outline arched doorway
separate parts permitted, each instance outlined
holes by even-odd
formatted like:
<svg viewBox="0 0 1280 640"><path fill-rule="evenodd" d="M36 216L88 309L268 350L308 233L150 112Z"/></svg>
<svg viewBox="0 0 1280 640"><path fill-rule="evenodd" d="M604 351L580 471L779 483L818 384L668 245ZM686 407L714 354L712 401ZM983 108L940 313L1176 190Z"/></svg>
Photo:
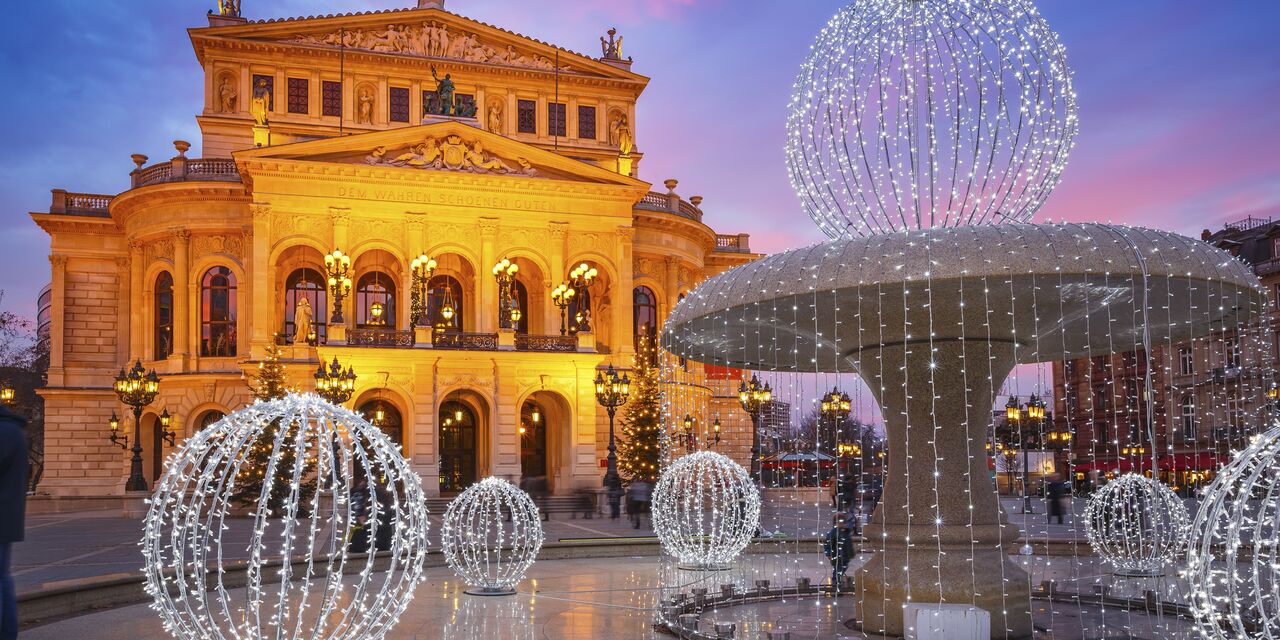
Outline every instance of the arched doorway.
<svg viewBox="0 0 1280 640"><path fill-rule="evenodd" d="M546 410L534 399L525 400L521 410L519 432L521 470L521 486L528 486L536 490L541 489L544 493L549 491L549 466L547 446L547 426L548 418Z"/></svg>
<svg viewBox="0 0 1280 640"><path fill-rule="evenodd" d="M356 411L362 415L372 424L380 429L391 440L402 447L404 446L403 431L403 419L398 409L392 404L380 398L376 398L361 404Z"/></svg>
<svg viewBox="0 0 1280 640"><path fill-rule="evenodd" d="M451 493L461 491L475 482L478 478L478 422L475 410L467 403L457 400L448 400L441 405L438 424L440 465L440 489L442 493Z"/></svg>

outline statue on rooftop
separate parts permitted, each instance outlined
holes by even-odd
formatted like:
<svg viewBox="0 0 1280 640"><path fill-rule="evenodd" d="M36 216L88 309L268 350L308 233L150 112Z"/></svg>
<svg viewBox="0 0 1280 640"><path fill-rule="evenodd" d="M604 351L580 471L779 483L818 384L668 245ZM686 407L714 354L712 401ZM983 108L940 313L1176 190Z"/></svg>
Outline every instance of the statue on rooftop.
<svg viewBox="0 0 1280 640"><path fill-rule="evenodd" d="M439 103L438 112L439 115L453 115L454 109L454 100L455 86L451 78L451 74L446 74L442 80L438 75L434 64L431 68L433 79L437 82L436 95Z"/></svg>
<svg viewBox="0 0 1280 640"><path fill-rule="evenodd" d="M218 0L218 11L220 16L236 17L240 17L240 0Z"/></svg>
<svg viewBox="0 0 1280 640"><path fill-rule="evenodd" d="M603 36L600 38L602 47L602 57L606 59L617 60L622 60L622 54L623 36L617 36L617 32L616 28L610 28L607 33L609 37L607 41Z"/></svg>

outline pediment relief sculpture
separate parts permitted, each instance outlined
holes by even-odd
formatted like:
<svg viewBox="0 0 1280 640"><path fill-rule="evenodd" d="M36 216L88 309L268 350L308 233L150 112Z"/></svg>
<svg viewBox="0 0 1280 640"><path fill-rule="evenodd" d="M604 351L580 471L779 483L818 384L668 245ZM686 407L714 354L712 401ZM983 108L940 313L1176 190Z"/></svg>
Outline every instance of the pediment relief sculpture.
<svg viewBox="0 0 1280 640"><path fill-rule="evenodd" d="M513 161L506 161L486 151L479 140L468 142L455 133L439 140L430 136L422 143L394 152L388 146L377 147L365 160L366 164L378 166L391 166L411 168L533 176L538 174L537 170L526 158L517 158Z"/></svg>
<svg viewBox="0 0 1280 640"><path fill-rule="evenodd" d="M384 29L365 30L361 29L335 31L328 34L311 34L295 37L290 42L315 45L341 46L378 52L406 54L478 63L499 64L552 71L556 67L552 58L534 53L521 52L513 46L482 42L476 34L451 30L448 25L433 21L421 24L391 25ZM570 71L569 67L561 65L561 70Z"/></svg>

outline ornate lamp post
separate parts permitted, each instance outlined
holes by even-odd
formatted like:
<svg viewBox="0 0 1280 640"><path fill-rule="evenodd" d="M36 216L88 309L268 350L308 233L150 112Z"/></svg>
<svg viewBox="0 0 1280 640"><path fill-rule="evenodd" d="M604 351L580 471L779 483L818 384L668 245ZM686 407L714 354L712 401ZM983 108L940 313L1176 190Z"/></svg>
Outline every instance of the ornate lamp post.
<svg viewBox="0 0 1280 640"><path fill-rule="evenodd" d="M843 473L842 465L839 454L842 446L840 442L840 429L851 412L851 400L847 393L840 391L836 386L821 398L820 407L820 414L828 425L831 432L830 441L837 452L836 481L838 486L841 481ZM820 449L817 434L815 434L815 449Z"/></svg>
<svg viewBox="0 0 1280 640"><path fill-rule="evenodd" d="M424 253L411 262L411 323L413 327L430 325L430 320L427 316L427 311L429 307L429 283L437 267L437 262Z"/></svg>
<svg viewBox="0 0 1280 640"><path fill-rule="evenodd" d="M146 373L139 359L128 371L122 369L115 380L114 389L120 401L133 409L135 424L133 439L130 475L126 484L126 491L146 491L148 487L143 472L143 464L140 431L140 420L143 409L154 401L159 392L159 378L154 370ZM117 441L113 433L112 442Z"/></svg>
<svg viewBox="0 0 1280 640"><path fill-rule="evenodd" d="M561 329L561 335L563 336L567 334L566 313L567 307L571 305L573 298L576 294L575 290L570 287L567 283L562 283L552 290L551 296L553 303L560 309Z"/></svg>
<svg viewBox="0 0 1280 640"><path fill-rule="evenodd" d="M110 432L110 439L112 443L120 447L124 450L128 450L128 435L122 436L119 434L120 424L120 420L114 411L111 417L108 421L108 425Z"/></svg>
<svg viewBox="0 0 1280 640"><path fill-rule="evenodd" d="M176 446L176 432L171 427L174 419L165 408L159 418L159 423L161 427L161 436L166 443L171 447Z"/></svg>
<svg viewBox="0 0 1280 640"><path fill-rule="evenodd" d="M771 386L767 383L761 384L757 375L753 375L749 382L745 380L741 382L739 390L739 399L741 408L748 413L751 419L752 428L751 473L757 483L761 483L760 436L760 421L761 413L771 400L772 396Z"/></svg>
<svg viewBox="0 0 1280 640"><path fill-rule="evenodd" d="M721 440L721 423L718 417L713 421L712 429L712 433L707 436L706 447L708 450L713 449L718 445Z"/></svg>
<svg viewBox="0 0 1280 640"><path fill-rule="evenodd" d="M697 419L687 413L682 422L683 430L680 434L683 439L686 452L691 453L697 448L697 438L696 433Z"/></svg>
<svg viewBox="0 0 1280 640"><path fill-rule="evenodd" d="M499 298L499 329L512 329L514 325L512 317L512 307L518 308L518 303L513 305L514 294L513 287L515 276L519 271L519 267L509 259L505 258L493 266L492 270L499 288L498 294Z"/></svg>
<svg viewBox="0 0 1280 640"><path fill-rule="evenodd" d="M1022 445L1023 468L1022 472L1023 496L1023 513L1034 513L1029 486L1029 452L1032 447L1037 447L1041 444L1039 429L1047 415L1046 405L1036 394L1032 394L1025 405L1020 405L1016 396L1010 396L1006 405L1006 418L1010 428Z"/></svg>
<svg viewBox="0 0 1280 640"><path fill-rule="evenodd" d="M315 375L316 387L316 393L326 400L336 405L340 405L348 401L353 394L356 377L353 368L349 367L344 371L336 356L327 369L323 363L319 366Z"/></svg>
<svg viewBox="0 0 1280 640"><path fill-rule="evenodd" d="M14 387L8 380L0 382L0 405L11 406L15 403L16 391Z"/></svg>
<svg viewBox="0 0 1280 640"><path fill-rule="evenodd" d="M350 275L351 260L349 256L336 249L330 254L326 255L324 259L328 286L333 299L333 310L330 321L333 324L341 324L345 322L342 312L343 301L350 292L352 287L352 281Z"/></svg>
<svg viewBox="0 0 1280 640"><path fill-rule="evenodd" d="M615 438L614 421L617 408L626 403L628 397L630 381L626 373L620 378L611 364L606 372L598 372L595 382L595 389L597 402L606 409L609 420L609 438L607 464L607 469L604 478L604 487L613 488L621 487L621 480L617 470L617 462Z"/></svg>
<svg viewBox="0 0 1280 640"><path fill-rule="evenodd" d="M598 275L598 270L587 263L583 262L573 269L569 274L569 286L577 292L577 310L573 319L575 332L590 332L590 300L589 289Z"/></svg>

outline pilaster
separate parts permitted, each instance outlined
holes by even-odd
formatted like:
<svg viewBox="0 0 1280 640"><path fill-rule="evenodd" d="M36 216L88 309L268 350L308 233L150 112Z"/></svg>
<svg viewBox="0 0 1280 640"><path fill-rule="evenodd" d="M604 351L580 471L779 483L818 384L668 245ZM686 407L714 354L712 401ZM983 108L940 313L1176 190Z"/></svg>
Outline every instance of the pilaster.
<svg viewBox="0 0 1280 640"><path fill-rule="evenodd" d="M117 361L126 362L135 357L149 359L154 357L154 353L144 353L144 336L146 316L143 300L144 263L142 242L130 241L128 257L118 257L116 260L119 286L117 311L118 325L123 332L127 326L127 335L117 335Z"/></svg>
<svg viewBox="0 0 1280 640"><path fill-rule="evenodd" d="M634 227L619 225L616 230L619 255L617 264L619 272L619 291L614 297L614 337L612 342L616 344L615 352L622 357L622 362L629 365L631 356L634 352L633 318L631 313L634 284Z"/></svg>
<svg viewBox="0 0 1280 640"><path fill-rule="evenodd" d="M476 309L476 331L490 333L496 331L497 321L497 283L490 270L497 261L495 244L498 230L498 218L481 217L478 221L481 243L481 263L478 267L479 291L480 291L479 302Z"/></svg>
<svg viewBox="0 0 1280 640"><path fill-rule="evenodd" d="M64 360L66 321L65 308L67 256L63 254L51 254L49 258L51 265L51 306L50 361L48 376L48 387L61 387L64 383Z"/></svg>
<svg viewBox="0 0 1280 640"><path fill-rule="evenodd" d="M548 290L553 289L564 282L567 274L566 263L566 246L568 234L568 223L560 222L551 222L548 226L550 239L549 256L549 283ZM558 333L560 328L560 309L551 303L548 293L546 308L546 334Z"/></svg>
<svg viewBox="0 0 1280 640"><path fill-rule="evenodd" d="M174 275L173 273L174 287L173 336L174 344L170 358L178 370L185 370L191 353L190 320L193 316L191 291L193 287L190 271L190 250L191 232L182 228L175 233Z"/></svg>
<svg viewBox="0 0 1280 640"><path fill-rule="evenodd" d="M255 202L249 206L252 217L251 242L246 238L245 247L251 247L251 257L246 267L252 275L252 321L250 353L253 358L264 358L266 346L271 342L274 324L272 317L275 308L272 287L274 279L270 261L270 224L271 204Z"/></svg>

